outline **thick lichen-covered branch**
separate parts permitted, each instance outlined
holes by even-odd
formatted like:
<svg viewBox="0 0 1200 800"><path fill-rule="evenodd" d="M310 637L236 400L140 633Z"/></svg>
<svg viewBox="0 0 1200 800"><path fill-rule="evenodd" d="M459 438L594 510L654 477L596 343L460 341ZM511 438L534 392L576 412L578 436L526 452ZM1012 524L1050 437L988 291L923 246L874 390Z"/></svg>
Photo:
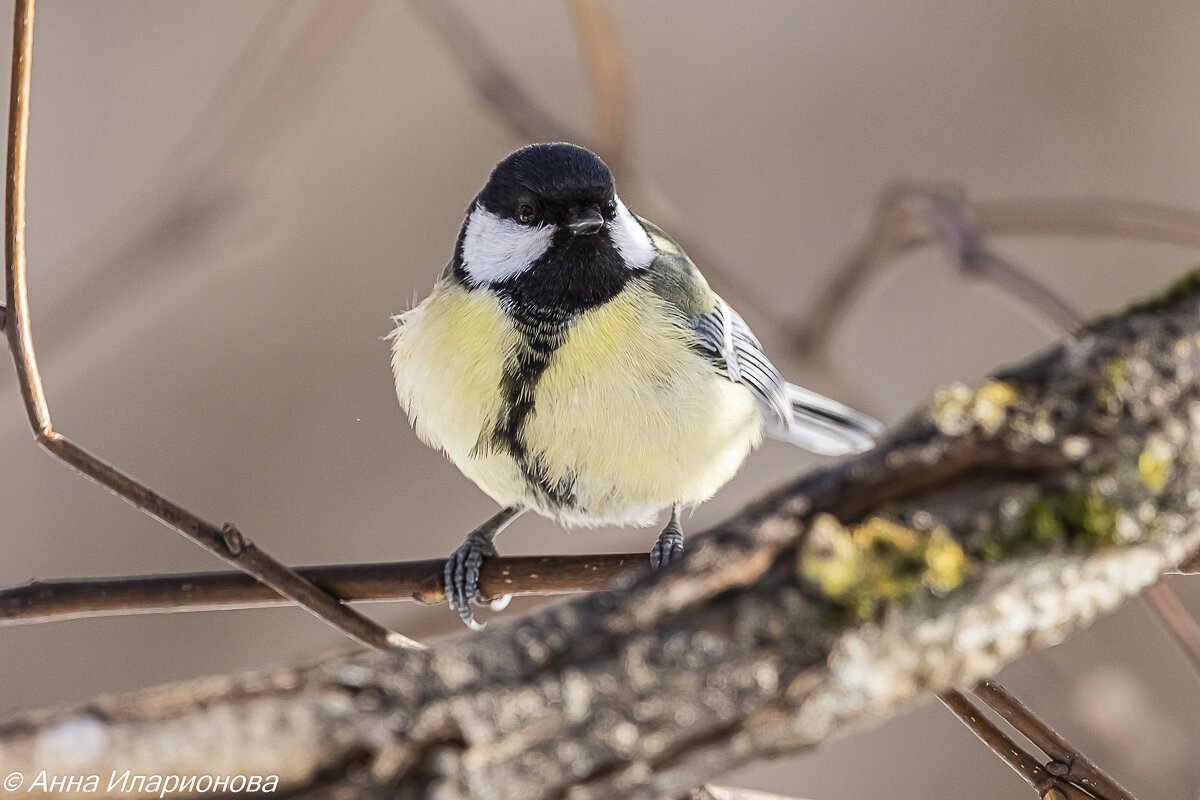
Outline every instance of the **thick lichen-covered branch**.
<svg viewBox="0 0 1200 800"><path fill-rule="evenodd" d="M955 385L939 391L875 451L783 486L696 541L690 558L664 575L634 577L618 590L586 596L478 635L456 637L425 651L335 657L299 668L213 680L96 701L76 710L36 713L0 725L0 771L29 770L273 774L294 795L419 798L677 798L705 779L753 759L800 751L897 712L928 692L968 684L1031 649L1057 641L1171 570L1200 545L1200 399L1195 374L1200 361L1200 300L1194 279L1152 304L1101 320L1052 351L972 387Z"/></svg>

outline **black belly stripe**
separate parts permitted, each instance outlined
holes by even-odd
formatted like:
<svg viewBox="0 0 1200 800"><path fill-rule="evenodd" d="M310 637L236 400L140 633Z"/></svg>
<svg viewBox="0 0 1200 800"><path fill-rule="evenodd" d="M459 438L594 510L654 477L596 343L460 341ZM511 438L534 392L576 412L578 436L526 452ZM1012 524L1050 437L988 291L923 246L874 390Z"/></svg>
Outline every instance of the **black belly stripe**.
<svg viewBox="0 0 1200 800"><path fill-rule="evenodd" d="M498 420L490 435L492 447L505 451L514 459L532 493L544 502L556 507L573 508L576 504L574 480L569 477L553 481L540 453L530 453L524 439L524 425L534 410L537 385L551 362L555 352L565 341L570 325L513 319L519 333L519 350L504 370L500 387L507 413Z"/></svg>
<svg viewBox="0 0 1200 800"><path fill-rule="evenodd" d="M590 236L577 236L564 229L557 232L545 253L517 276L488 286L498 295L518 333L518 351L504 368L500 388L506 410L490 431L483 434L476 452L507 452L517 464L531 493L551 507L578 509L573 475L552 481L542 452L530 452L524 440L524 425L534 411L535 395L538 383L565 340L579 314L609 302L624 289L628 281L646 271L626 266L606 229ZM468 271L462 266L461 242L455 256L454 275L469 288L480 289L481 284L472 284Z"/></svg>

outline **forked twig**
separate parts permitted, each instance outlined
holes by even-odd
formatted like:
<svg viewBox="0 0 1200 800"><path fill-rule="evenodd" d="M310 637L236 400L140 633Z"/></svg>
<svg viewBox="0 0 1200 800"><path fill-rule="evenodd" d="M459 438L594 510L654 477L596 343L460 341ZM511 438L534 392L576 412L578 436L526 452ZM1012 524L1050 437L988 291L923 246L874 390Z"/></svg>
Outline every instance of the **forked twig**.
<svg viewBox="0 0 1200 800"><path fill-rule="evenodd" d="M345 605L260 550L230 524L221 529L191 513L74 444L54 430L38 370L32 340L26 288L25 219L25 196L34 0L17 0L15 7L13 56L8 135L5 232L7 339L14 358L23 402L37 441L53 455L101 485L279 592L359 641L375 647L420 646L415 642L389 631Z"/></svg>
<svg viewBox="0 0 1200 800"><path fill-rule="evenodd" d="M800 355L818 362L826 361L830 342L842 318L872 277L904 253L933 244L943 244L964 275L992 283L1031 306L1060 330L1070 330L1080 322L1080 317L1069 305L1033 276L1002 259L985 245L984 236L991 231L980 226L977 206L969 203L961 190L951 186L904 183L885 191L878 204L867 233L826 287L791 337Z"/></svg>
<svg viewBox="0 0 1200 800"><path fill-rule="evenodd" d="M951 690L937 694L939 699L990 749L998 756L1045 800L1096 800L1093 796L1074 785L1053 775L1034 758L989 720L959 691Z"/></svg>
<svg viewBox="0 0 1200 800"><path fill-rule="evenodd" d="M983 237L998 235L1112 237L1200 248L1200 213L1175 207L1107 198L1049 198L970 202L957 187L902 183L883 193L866 235L822 292L816 304L791 336L801 354L818 361L826 360L829 344L843 316L871 279L902 254L933 244L945 245L966 276L987 280L1026 303L1061 328L1070 329L1078 323L1078 315L1060 298L1026 272L1014 268L986 249L981 253L975 246Z"/></svg>
<svg viewBox="0 0 1200 800"><path fill-rule="evenodd" d="M1077 749L1071 745L1020 701L993 679L984 679L973 688L974 694L1053 760L1045 768L1055 777L1069 781L1105 800L1135 800L1130 793Z"/></svg>

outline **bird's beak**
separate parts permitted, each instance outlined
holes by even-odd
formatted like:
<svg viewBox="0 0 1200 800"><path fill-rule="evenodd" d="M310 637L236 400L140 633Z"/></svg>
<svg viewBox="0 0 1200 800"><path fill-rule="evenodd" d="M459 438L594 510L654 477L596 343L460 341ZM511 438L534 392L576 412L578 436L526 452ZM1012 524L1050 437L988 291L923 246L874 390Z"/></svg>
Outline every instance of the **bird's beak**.
<svg viewBox="0 0 1200 800"><path fill-rule="evenodd" d="M577 207L570 210L567 216L567 227L575 234L594 234L603 226L604 220L599 210L591 206L581 208Z"/></svg>

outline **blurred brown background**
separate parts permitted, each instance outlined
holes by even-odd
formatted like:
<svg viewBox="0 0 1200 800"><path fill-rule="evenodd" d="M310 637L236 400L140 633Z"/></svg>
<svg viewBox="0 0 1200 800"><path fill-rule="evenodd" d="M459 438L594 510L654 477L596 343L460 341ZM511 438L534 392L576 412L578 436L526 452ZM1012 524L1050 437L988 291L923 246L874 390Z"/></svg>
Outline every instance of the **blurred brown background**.
<svg viewBox="0 0 1200 800"><path fill-rule="evenodd" d="M31 125L28 243L34 334L56 427L206 518L234 521L267 551L292 564L441 557L494 508L489 500L411 433L392 392L386 342L390 316L425 294L449 256L466 206L495 162L521 143L482 108L445 46L405 3L42 2L38 10ZM723 285L788 374L894 422L941 381L974 378L1047 345L1054 334L1013 300L961 281L936 250L907 258L873 285L835 337L836 384L794 361L769 322L799 319L863 230L879 192L897 178L952 180L977 197L1111 195L1200 209L1200 10L1180 3L918 2L674 2L614 4L636 79L635 165L672 200L695 238L735 274ZM1199 780L1200 682L1142 606L1134 602L1061 646L1022 660L1000 678L1141 797L1191 798ZM83 701L94 694L299 659L347 642L301 611L280 610L105 619L0 629L0 712ZM52 461L33 445L8 365L0 377L0 585L34 578L216 569L215 559ZM749 768L723 781L828 800L1025 797L1026 788L940 706L932 704L802 758ZM1161 287L1196 256L1182 248L1097 241L1003 239L997 246L1090 315ZM530 0L466 8L511 69L550 111L580 131L590 129L589 92L570 21L562 4ZM560 532L544 520L524 519L499 540L505 554L650 548L655 531ZM821 462L772 442L689 525L694 533L771 485ZM369 610L400 631L423 638L460 629L445 609L388 603ZM1200 611L1197 582L1174 580L1186 603Z"/></svg>

